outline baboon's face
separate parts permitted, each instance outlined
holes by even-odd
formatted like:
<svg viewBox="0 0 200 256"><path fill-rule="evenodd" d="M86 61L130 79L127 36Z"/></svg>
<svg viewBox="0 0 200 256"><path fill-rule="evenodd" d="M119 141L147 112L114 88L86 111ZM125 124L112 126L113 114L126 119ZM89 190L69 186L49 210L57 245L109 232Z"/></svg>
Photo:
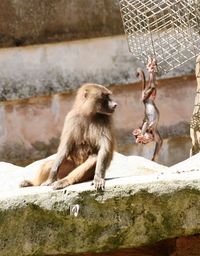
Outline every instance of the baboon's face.
<svg viewBox="0 0 200 256"><path fill-rule="evenodd" d="M101 85L95 84L85 84L79 89L78 96L80 96L78 100L80 107L84 113L91 115L98 113L99 114L110 115L114 112L116 107L117 107L117 103L112 100L111 97L112 92L105 87Z"/></svg>
<svg viewBox="0 0 200 256"><path fill-rule="evenodd" d="M110 96L110 92L109 94L107 93L102 93L101 97L98 99L97 100L97 113L103 114L106 115L111 115L115 110L117 106L117 103L112 100Z"/></svg>

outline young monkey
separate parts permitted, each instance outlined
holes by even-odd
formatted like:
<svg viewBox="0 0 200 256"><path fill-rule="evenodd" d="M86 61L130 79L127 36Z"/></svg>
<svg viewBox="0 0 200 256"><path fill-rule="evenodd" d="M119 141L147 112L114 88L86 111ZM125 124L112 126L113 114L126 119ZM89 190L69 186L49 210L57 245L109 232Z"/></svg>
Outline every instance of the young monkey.
<svg viewBox="0 0 200 256"><path fill-rule="evenodd" d="M136 143L140 143L145 144L149 142L155 140L156 144L153 156L151 160L155 161L157 157L162 146L163 141L162 138L159 133L157 128L159 119L159 111L154 102L156 95L156 87L155 74L157 71L157 63L155 59L153 58L149 58L147 66L147 69L149 73L149 81L147 86L144 72L140 69L137 69L137 76L141 76L140 77L142 81L142 100L144 104L145 110L143 122L141 128L137 129L134 129L133 134L134 135L136 139Z"/></svg>

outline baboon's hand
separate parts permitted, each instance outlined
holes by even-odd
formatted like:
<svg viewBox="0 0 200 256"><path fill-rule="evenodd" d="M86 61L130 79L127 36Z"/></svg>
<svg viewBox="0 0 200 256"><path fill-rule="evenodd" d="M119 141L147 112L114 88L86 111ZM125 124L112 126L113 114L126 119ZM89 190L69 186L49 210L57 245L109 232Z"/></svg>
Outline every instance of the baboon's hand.
<svg viewBox="0 0 200 256"><path fill-rule="evenodd" d="M60 180L53 183L53 189L56 190L64 188L70 185L69 181L66 179L62 180Z"/></svg>
<svg viewBox="0 0 200 256"><path fill-rule="evenodd" d="M95 174L93 183L94 185L96 190L104 190L105 188L105 179L100 177L96 175Z"/></svg>

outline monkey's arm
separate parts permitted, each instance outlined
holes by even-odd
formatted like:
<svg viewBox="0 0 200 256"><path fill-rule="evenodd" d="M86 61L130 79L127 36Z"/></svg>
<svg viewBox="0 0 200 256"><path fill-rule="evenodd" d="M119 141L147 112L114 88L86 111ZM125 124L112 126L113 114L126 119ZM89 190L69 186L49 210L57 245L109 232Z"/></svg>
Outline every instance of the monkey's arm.
<svg viewBox="0 0 200 256"><path fill-rule="evenodd" d="M97 162L95 170L94 183L96 189L102 189L102 191L105 187L105 176L106 170L109 166L112 159L113 146L111 142L106 139L103 139L98 154L97 158Z"/></svg>
<svg viewBox="0 0 200 256"><path fill-rule="evenodd" d="M49 177L48 177L47 181L42 184L43 185L50 185L56 180L59 167L63 161L63 160L69 156L71 145L72 136L73 128L71 125L71 129L66 130L66 125L69 121L66 117L64 127L62 133L60 143L56 157L56 158L52 167L50 171ZM70 127L69 124L68 127Z"/></svg>
<svg viewBox="0 0 200 256"><path fill-rule="evenodd" d="M63 161L65 157L67 158L69 154L69 150L67 144L68 146L68 140L65 140L67 141L61 143L58 149L57 155L53 165L50 172L47 182L46 181L45 185L49 185L53 183L56 180L59 166L60 166Z"/></svg>
<svg viewBox="0 0 200 256"><path fill-rule="evenodd" d="M148 99L152 93L156 88L155 85L152 85L150 86L144 90L142 97L142 101L144 101Z"/></svg>

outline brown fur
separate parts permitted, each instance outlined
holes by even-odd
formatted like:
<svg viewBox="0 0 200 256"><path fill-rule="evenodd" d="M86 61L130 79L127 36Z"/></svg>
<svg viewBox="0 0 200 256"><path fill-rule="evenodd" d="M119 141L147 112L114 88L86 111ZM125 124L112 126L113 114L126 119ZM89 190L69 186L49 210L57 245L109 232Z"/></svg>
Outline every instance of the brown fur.
<svg viewBox="0 0 200 256"><path fill-rule="evenodd" d="M31 183L33 186L42 185L49 185L53 184L53 189L59 189L75 183L79 183L94 178L94 184L97 189L104 189L105 182L104 180L106 170L110 164L113 155L114 145L114 139L112 125L112 118L111 116L115 109L117 104L110 99L111 91L103 86L96 84L84 84L78 91L73 108L66 116L59 147L55 161L48 161L41 167L35 179ZM30 181L27 184L25 180L22 185L29 185Z"/></svg>

